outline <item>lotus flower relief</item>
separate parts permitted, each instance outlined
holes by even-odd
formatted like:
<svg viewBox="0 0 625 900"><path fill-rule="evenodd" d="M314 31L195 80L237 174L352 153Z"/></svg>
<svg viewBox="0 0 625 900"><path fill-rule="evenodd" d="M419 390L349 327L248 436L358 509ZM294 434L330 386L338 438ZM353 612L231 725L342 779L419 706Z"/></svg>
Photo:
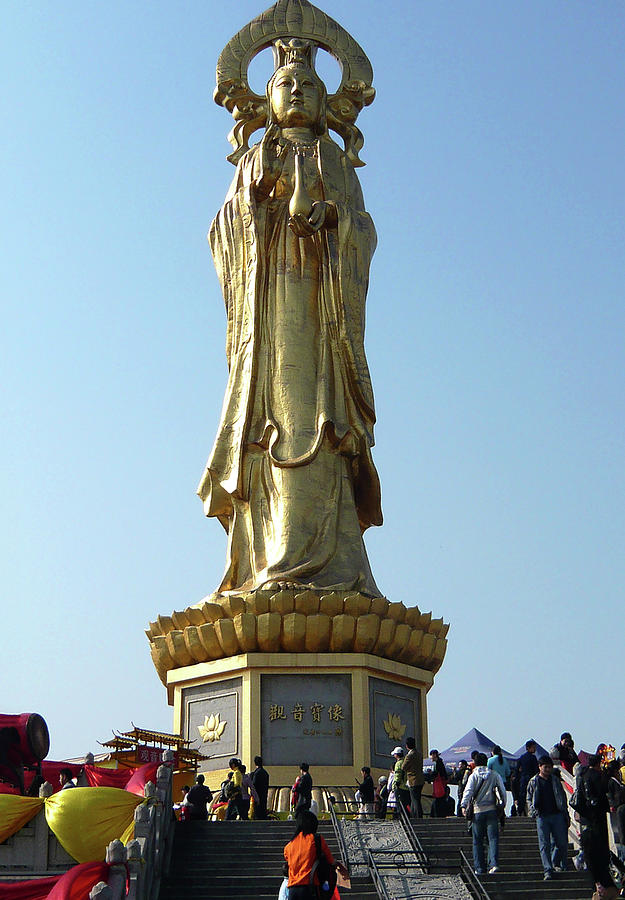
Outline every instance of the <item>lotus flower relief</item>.
<svg viewBox="0 0 625 900"><path fill-rule="evenodd" d="M219 741L225 729L227 722L220 722L220 713L205 716L204 725L198 726L198 730L203 742L210 742Z"/></svg>
<svg viewBox="0 0 625 900"><path fill-rule="evenodd" d="M389 739L395 741L402 740L407 726L402 723L399 715L388 712L388 718L382 723Z"/></svg>

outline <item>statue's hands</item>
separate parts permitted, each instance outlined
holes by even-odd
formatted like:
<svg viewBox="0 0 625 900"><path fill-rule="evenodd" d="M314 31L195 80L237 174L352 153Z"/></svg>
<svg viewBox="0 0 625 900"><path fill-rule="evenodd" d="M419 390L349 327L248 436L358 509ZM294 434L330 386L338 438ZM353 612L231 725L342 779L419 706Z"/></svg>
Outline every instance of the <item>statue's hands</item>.
<svg viewBox="0 0 625 900"><path fill-rule="evenodd" d="M261 141L259 149L260 165L260 175L256 181L255 190L257 199L263 200L270 194L282 172L284 162L288 149L288 145L282 145L279 141L281 132L278 126L272 123L266 131Z"/></svg>
<svg viewBox="0 0 625 900"><path fill-rule="evenodd" d="M289 225L294 233L300 238L312 235L318 231L323 227L330 228L335 227L337 223L337 213L335 203L324 201L315 201L308 217L301 214L297 214L289 218Z"/></svg>

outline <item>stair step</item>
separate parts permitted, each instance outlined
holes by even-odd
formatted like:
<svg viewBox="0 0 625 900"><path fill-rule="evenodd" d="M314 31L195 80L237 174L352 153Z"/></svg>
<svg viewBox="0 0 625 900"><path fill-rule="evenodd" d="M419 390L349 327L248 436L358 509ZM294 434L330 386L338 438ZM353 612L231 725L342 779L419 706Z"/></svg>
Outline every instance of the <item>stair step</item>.
<svg viewBox="0 0 625 900"><path fill-rule="evenodd" d="M572 870L556 875L554 879L545 883L543 879L543 869L538 848L537 832L533 819L507 819L499 840L499 870L496 874L479 876L480 881L486 889L491 900L586 900L593 893L593 887L588 873ZM472 862L472 838L464 821L456 818L434 820L413 820L413 828L430 862L430 871L437 873L458 873L460 866L460 850ZM573 847L569 845L570 857L574 852Z"/></svg>
<svg viewBox="0 0 625 900"><path fill-rule="evenodd" d="M237 820L232 822L186 822L177 824L169 876L162 881L158 900L179 900L183 897L191 897L195 900L231 900L235 897L258 900L275 900L282 882L283 848L294 835L295 827L292 821L270 821L258 822ZM378 896L370 878L352 878L352 889L349 893L350 900L377 900ZM320 822L318 832L324 836L335 859L341 856L331 822Z"/></svg>

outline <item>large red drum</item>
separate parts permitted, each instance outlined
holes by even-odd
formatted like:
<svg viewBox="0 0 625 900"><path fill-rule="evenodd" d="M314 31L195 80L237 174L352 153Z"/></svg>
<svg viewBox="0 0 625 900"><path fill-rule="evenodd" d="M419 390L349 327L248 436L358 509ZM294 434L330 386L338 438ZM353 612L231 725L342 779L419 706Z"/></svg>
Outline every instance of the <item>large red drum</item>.
<svg viewBox="0 0 625 900"><path fill-rule="evenodd" d="M41 715L34 713L23 713L16 715L10 715L0 714L0 745L4 746L8 753L10 761L27 766L35 765L46 757L49 751L50 739L47 724Z"/></svg>

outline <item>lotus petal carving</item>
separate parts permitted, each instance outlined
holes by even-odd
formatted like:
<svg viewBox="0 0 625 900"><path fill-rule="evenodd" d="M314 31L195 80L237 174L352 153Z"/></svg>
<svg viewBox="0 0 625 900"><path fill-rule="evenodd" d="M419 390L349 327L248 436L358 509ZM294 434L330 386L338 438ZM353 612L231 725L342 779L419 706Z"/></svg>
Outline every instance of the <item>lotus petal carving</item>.
<svg viewBox="0 0 625 900"><path fill-rule="evenodd" d="M386 598L370 598L353 592L276 589L236 595L211 595L192 607L173 612L170 616L158 616L146 630L155 667L163 683L167 683L167 674L170 670L246 653L367 653L435 673L440 669L446 653L448 625L415 607L408 608L401 602L390 603Z"/></svg>
<svg viewBox="0 0 625 900"><path fill-rule="evenodd" d="M384 730L386 731L388 738L392 741L400 741L403 739L407 726L402 723L399 715L389 712L387 719L383 723Z"/></svg>

